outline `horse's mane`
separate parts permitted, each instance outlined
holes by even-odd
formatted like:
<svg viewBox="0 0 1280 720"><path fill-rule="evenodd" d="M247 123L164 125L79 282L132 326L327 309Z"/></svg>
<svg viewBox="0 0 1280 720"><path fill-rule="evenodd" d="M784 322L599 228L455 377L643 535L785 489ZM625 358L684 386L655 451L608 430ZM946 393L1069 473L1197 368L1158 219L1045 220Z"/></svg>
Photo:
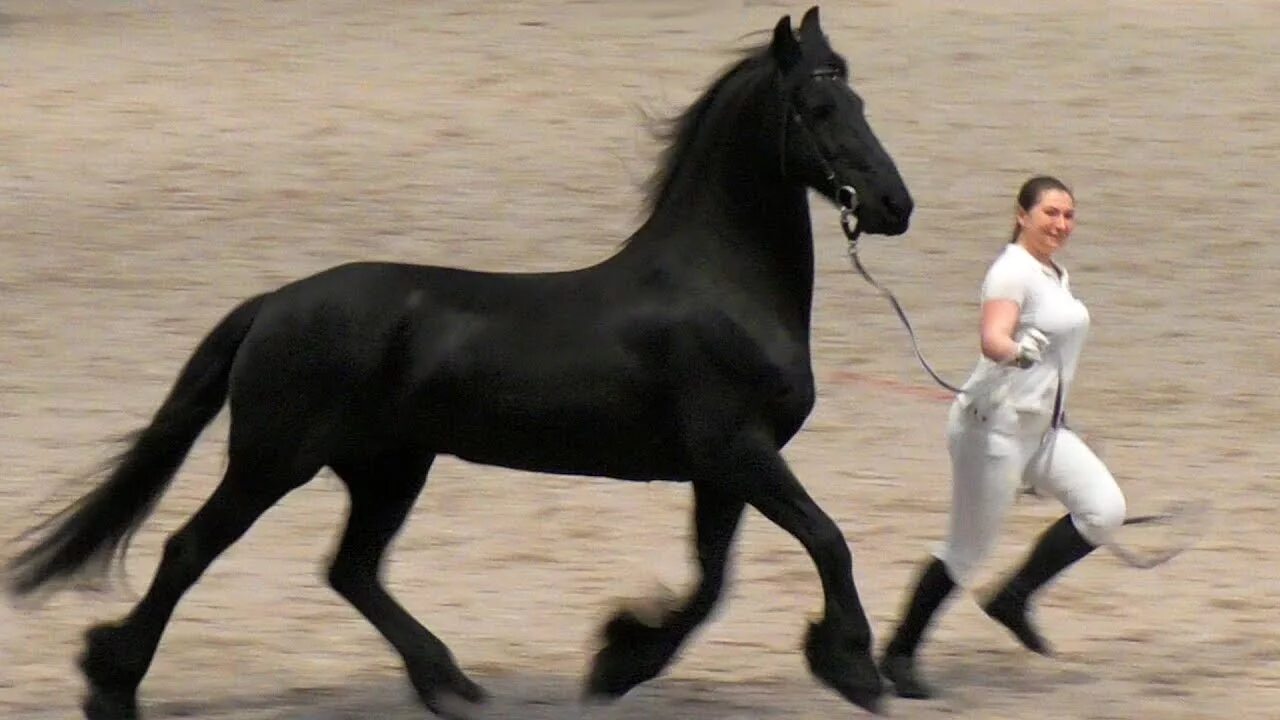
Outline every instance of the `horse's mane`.
<svg viewBox="0 0 1280 720"><path fill-rule="evenodd" d="M654 123L653 133L655 138L666 143L656 168L646 183L646 205L650 212L655 211L672 189L682 170L690 159L699 157L713 139L705 130L708 125L715 125L726 114L737 112L759 91L761 84L774 78L779 68L771 53L769 43L742 50L739 59L724 70L693 104L677 115Z"/></svg>

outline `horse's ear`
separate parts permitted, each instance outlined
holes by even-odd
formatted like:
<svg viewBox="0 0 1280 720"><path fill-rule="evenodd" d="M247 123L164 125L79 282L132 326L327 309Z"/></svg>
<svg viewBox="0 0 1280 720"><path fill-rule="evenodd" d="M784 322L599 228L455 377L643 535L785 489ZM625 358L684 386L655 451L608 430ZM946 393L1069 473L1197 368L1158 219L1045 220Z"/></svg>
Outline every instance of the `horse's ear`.
<svg viewBox="0 0 1280 720"><path fill-rule="evenodd" d="M779 21L775 27L771 44L771 53L783 71L789 70L799 62L802 56L801 47L793 32L789 15L784 15Z"/></svg>
<svg viewBox="0 0 1280 720"><path fill-rule="evenodd" d="M822 29L820 23L820 15L818 6L813 6L806 12L802 18L800 29L800 36L802 41L813 44L824 42Z"/></svg>

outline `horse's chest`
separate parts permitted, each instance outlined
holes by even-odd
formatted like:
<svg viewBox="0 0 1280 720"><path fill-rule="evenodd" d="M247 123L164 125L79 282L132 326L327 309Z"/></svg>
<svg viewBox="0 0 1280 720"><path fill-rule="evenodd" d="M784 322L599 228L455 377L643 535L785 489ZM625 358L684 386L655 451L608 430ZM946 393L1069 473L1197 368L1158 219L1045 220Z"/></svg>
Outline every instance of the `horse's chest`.
<svg viewBox="0 0 1280 720"><path fill-rule="evenodd" d="M808 346L803 334L790 331L782 324L744 322L721 316L701 325L694 334L697 340L693 348L699 359L687 361L690 366L704 365L712 369L713 380L727 395L739 400L777 427L788 429L788 436L801 424L811 411L815 402L815 387Z"/></svg>
<svg viewBox="0 0 1280 720"><path fill-rule="evenodd" d="M802 426L816 403L816 387L810 367L806 363L802 366L795 366L780 369L780 381L766 404L767 414L781 445L787 442Z"/></svg>

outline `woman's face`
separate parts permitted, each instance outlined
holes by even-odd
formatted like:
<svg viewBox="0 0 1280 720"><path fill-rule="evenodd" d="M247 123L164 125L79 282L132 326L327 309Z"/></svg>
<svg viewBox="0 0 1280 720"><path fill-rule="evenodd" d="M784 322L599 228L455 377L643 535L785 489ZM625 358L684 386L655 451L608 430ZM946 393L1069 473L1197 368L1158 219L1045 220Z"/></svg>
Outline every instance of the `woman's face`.
<svg viewBox="0 0 1280 720"><path fill-rule="evenodd" d="M1056 189L1052 189L1042 192L1037 202L1030 210L1018 210L1018 222L1021 228L1020 240L1032 254L1043 259L1047 259L1064 246L1075 226L1075 215L1074 200L1069 193Z"/></svg>

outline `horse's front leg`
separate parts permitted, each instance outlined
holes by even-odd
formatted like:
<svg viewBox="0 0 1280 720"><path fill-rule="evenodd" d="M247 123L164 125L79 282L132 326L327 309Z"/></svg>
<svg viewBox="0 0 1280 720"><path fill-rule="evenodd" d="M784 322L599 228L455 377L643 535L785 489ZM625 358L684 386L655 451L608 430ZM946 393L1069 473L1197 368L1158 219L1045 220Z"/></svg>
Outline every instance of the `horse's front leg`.
<svg viewBox="0 0 1280 720"><path fill-rule="evenodd" d="M851 702L873 713L880 712L883 684L871 653L872 638L870 625L860 601L852 573L852 557L844 535L836 524L807 493L779 453L765 438L746 435L730 444L730 457L740 471L734 475L735 488L747 502L774 523L795 537L805 548L815 564L824 594L824 614L820 622L810 625L805 642L806 657L811 670L819 679Z"/></svg>
<svg viewBox="0 0 1280 720"><path fill-rule="evenodd" d="M662 609L656 621L642 619L629 609L620 610L603 626L604 647L596 654L586 685L586 695L605 698L620 697L634 687L657 676L670 662L688 635L709 616L723 591L730 548L746 503L734 493L726 492L722 483L700 480L694 482L694 519L697 555L701 573L697 587L679 606Z"/></svg>

